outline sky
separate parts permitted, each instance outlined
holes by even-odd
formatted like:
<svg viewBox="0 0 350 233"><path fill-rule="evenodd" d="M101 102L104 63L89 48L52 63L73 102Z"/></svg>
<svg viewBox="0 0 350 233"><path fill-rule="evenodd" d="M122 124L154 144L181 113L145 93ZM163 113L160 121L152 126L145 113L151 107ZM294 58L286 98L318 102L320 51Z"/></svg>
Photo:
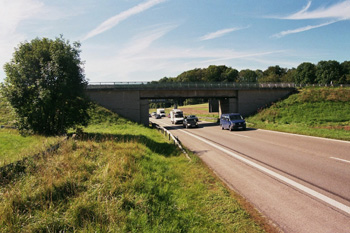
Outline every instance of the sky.
<svg viewBox="0 0 350 233"><path fill-rule="evenodd" d="M76 41L81 42L81 59L84 63L85 78L90 82L126 82L155 81L165 77L175 77L185 71L197 68L206 68L210 65L225 65L238 70L249 69L254 70L259 69L264 70L271 66L279 65L284 68L295 68L303 62L317 63L322 60L335 60L339 62L350 60L350 0L179 0L13 0L0 0L0 82L3 82L6 76L3 68L4 64L11 61L13 53L20 43L37 38L47 38L54 39L61 35L72 43Z"/></svg>

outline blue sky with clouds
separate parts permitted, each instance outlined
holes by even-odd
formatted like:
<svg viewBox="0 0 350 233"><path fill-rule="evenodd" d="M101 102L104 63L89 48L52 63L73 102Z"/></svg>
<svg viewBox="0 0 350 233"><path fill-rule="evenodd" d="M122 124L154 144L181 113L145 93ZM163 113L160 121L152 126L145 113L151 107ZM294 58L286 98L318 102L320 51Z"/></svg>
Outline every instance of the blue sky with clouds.
<svg viewBox="0 0 350 233"><path fill-rule="evenodd" d="M212 0L51 0L0 0L0 83L4 80L3 64L11 60L14 49L21 42L44 37L53 39L61 34L70 41L80 41L82 45L81 59L85 61L85 76L91 82L125 82L158 80L164 77L175 77L184 71L196 68L204 68L210 65L224 65L238 69L266 69L270 66L278 65L287 68L297 67L301 62L311 62L315 64L321 60L336 60L340 62L350 59L350 0Z"/></svg>

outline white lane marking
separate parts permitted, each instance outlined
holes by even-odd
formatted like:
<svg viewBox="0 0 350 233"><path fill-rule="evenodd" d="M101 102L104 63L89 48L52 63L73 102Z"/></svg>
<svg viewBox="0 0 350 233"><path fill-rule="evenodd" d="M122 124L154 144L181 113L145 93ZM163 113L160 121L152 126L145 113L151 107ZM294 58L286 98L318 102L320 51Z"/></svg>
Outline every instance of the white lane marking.
<svg viewBox="0 0 350 233"><path fill-rule="evenodd" d="M193 137L213 147L226 153L231 156L259 170L268 174L273 177L282 181L318 199L332 206L349 214L350 214L350 207L343 204L324 195L307 187L292 180L279 174L260 165L251 161L232 152L213 143L193 134L183 130L180 130L180 131Z"/></svg>
<svg viewBox="0 0 350 233"><path fill-rule="evenodd" d="M251 138L249 136L237 134L236 133L232 133L233 135L247 138Z"/></svg>
<svg viewBox="0 0 350 233"><path fill-rule="evenodd" d="M338 158L334 157L329 157L332 159L344 162L346 163L350 163L350 161L348 160Z"/></svg>
<svg viewBox="0 0 350 233"><path fill-rule="evenodd" d="M334 139L319 137L306 135L291 133L277 131L261 129L256 129L259 131L266 131L278 134L284 134L289 135L302 137L311 138L322 140L332 141L337 142L346 143L350 144L350 141L349 141Z"/></svg>

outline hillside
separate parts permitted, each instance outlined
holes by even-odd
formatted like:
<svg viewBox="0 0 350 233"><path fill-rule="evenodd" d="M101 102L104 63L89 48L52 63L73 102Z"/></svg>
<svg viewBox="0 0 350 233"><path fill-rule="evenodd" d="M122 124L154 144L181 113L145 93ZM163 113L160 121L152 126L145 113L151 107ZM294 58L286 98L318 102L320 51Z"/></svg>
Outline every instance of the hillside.
<svg viewBox="0 0 350 233"><path fill-rule="evenodd" d="M340 87L334 88L326 87L328 88L304 88L299 90L299 93L291 95L290 97L282 101L275 103L271 106L260 111L254 116L247 118L248 126L258 128L282 131L302 134L316 136L347 140L350 140L350 88L344 88Z"/></svg>

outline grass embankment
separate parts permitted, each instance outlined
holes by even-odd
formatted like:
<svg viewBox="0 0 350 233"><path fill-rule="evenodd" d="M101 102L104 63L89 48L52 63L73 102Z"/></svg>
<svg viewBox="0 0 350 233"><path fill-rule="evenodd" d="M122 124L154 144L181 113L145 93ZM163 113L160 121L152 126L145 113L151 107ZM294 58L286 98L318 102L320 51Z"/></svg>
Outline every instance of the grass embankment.
<svg viewBox="0 0 350 233"><path fill-rule="evenodd" d="M304 88L299 90L299 93L291 95L289 98L274 104L270 107L262 110L255 115L246 119L249 127L259 128L273 130L323 137L346 140L350 140L350 88L340 88L342 87L332 88L328 87L326 88Z"/></svg>
<svg viewBox="0 0 350 233"><path fill-rule="evenodd" d="M193 156L191 161L185 158L178 149L163 136L156 131L125 120L99 107L92 119L92 123L78 138L70 139L55 152L34 160L28 159L25 171L9 181L0 184L0 229L4 232L157 232L263 232L262 228L255 223L250 216L233 197L226 187L212 175L199 159Z"/></svg>
<svg viewBox="0 0 350 233"><path fill-rule="evenodd" d="M47 137L34 135L30 136L24 137L19 134L18 130L7 127L13 127L15 122L14 117L14 113L9 105L0 94L0 126L5 127L0 129L0 167L6 164L14 162L24 158L29 155L33 155L44 151L51 146L63 140L63 137Z"/></svg>

